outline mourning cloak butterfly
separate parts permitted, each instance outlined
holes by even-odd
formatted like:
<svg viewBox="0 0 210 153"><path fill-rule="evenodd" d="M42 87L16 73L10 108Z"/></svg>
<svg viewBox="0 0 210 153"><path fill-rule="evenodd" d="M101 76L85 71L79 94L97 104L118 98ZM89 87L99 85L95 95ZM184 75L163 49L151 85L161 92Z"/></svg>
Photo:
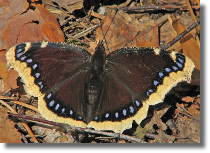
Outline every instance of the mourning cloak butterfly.
<svg viewBox="0 0 210 153"><path fill-rule="evenodd" d="M98 44L93 55L83 48L63 43L45 42L29 42L17 45L13 47L6 53L7 63L9 69L14 68L19 74L26 86L26 91L33 96L38 97L38 108L44 118L57 122L66 123L73 126L84 127L91 127L97 130L112 130L120 133L124 130L131 127L134 119L138 124L146 117L149 106L162 102L165 96L178 82L185 81L191 82L191 74L194 68L194 64L189 58L182 54L172 51L163 50L156 48L122 48L106 55L102 41Z"/></svg>

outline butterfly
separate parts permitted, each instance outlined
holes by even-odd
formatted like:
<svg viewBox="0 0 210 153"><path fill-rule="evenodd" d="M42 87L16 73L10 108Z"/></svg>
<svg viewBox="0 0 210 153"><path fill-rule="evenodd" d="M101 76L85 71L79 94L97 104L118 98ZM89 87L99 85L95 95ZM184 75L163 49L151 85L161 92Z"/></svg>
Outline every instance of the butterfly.
<svg viewBox="0 0 210 153"><path fill-rule="evenodd" d="M157 104L163 101L165 96L178 82L185 81L190 82L192 72L195 66L191 59L184 55L178 52L154 48L129 47L118 49L106 55L103 41L100 41L96 47L94 53L90 54L86 49L81 47L63 43L49 42L28 42L16 45L7 51L6 56L8 69L14 68L19 74L25 84L27 93L38 98L38 108L42 116L48 120L62 123L66 123L72 126L83 127L90 127L99 130L111 130L118 133L122 133L126 129L130 128L134 119L139 124L147 115L149 106Z"/></svg>

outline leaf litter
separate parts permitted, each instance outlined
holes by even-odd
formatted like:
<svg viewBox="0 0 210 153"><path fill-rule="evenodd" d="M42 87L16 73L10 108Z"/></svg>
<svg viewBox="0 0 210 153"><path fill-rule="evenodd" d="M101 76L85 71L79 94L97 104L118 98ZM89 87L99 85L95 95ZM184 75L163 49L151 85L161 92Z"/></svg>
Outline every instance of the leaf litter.
<svg viewBox="0 0 210 153"><path fill-rule="evenodd" d="M174 37L185 29L193 21L188 11L186 3L184 0L172 2L168 1L152 3L151 1L139 2L127 1L118 5L108 4L101 2L99 7L99 3L94 3L90 4L88 0L76 0L69 4L67 0L59 1L42 0L46 8L58 18L62 29L64 33L67 37L66 41L72 43L86 47L91 53L99 40L105 41L106 52L109 53L119 48L128 46L145 47L158 47L162 43L170 41ZM168 106L154 111L153 115L149 117L151 121L142 126L138 126L134 133L127 133L133 137L136 137L150 143L168 143L175 142L182 143L187 142L200 143L200 122L192 118L187 112L182 110L178 107L172 107ZM182 52L193 59L197 70L194 79L200 80L200 48L198 42L195 38L197 35L194 30L168 49L173 49ZM186 96L182 95L178 102L192 115L200 119L200 99L199 94L186 94ZM51 139L37 138L42 142L73 142L71 138L58 130L43 127L44 132L40 132L33 126L34 134L43 135ZM114 143L121 143L136 142L131 140L125 140L113 137L114 138L108 138L99 136L96 134L87 134L81 142L97 142L101 143L105 142ZM200 10L196 0L190 0L192 7L196 13L196 17L200 17ZM168 7L165 12L151 10L152 6L157 5L163 8L163 4ZM130 8L136 6L147 8L140 11L130 11L126 7ZM38 6L40 0L35 0L30 3L42 11L44 11L42 7ZM5 82L9 82L10 78L6 76L6 69L4 72L0 74L4 78ZM12 87L18 89L16 83L12 85L8 86L3 85L7 90ZM25 115L34 116L31 110L25 111ZM48 36L55 41L57 38L53 36ZM1 95L7 91L2 89L1 91ZM174 10L171 12L167 12L167 9ZM177 12L177 4L180 4ZM172 123L174 128L169 127ZM73 134L75 139L78 135ZM80 33L79 37L73 37L79 34ZM186 92L191 93L191 89ZM42 18L45 20L50 21L46 18ZM200 86L196 84L191 86ZM46 129L51 132L45 132ZM171 117L167 117L169 113ZM166 120L162 118L170 118ZM167 124L169 120L171 124ZM27 141L31 141L28 137ZM96 8L99 8L98 13ZM175 111L170 112L171 109ZM11 120L7 118L4 120ZM35 38L33 41L37 41Z"/></svg>

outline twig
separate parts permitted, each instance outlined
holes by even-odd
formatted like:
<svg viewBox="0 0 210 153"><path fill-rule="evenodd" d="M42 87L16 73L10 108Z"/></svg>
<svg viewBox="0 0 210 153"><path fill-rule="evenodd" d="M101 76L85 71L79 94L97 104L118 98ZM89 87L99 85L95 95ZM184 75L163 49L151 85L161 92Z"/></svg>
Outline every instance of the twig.
<svg viewBox="0 0 210 153"><path fill-rule="evenodd" d="M17 100L17 97L4 96L0 96L0 99L3 100Z"/></svg>
<svg viewBox="0 0 210 153"><path fill-rule="evenodd" d="M39 113L39 110L35 107L31 105L29 105L25 103L18 101L17 102L17 97L2 96L1 97L0 95L0 99L3 100L8 100L11 102L9 103L14 103L20 105L21 105L35 111Z"/></svg>
<svg viewBox="0 0 210 153"><path fill-rule="evenodd" d="M187 34L198 25L200 24L200 20L198 20L192 24L185 30L174 38L173 40L168 43L159 47L162 49L166 49L170 47L182 38Z"/></svg>
<svg viewBox="0 0 210 153"><path fill-rule="evenodd" d="M165 5L165 6L164 5L160 6L137 6L127 7L119 8L125 11L134 11L139 10L143 12L146 11L155 11L166 10L170 11L174 10L174 11L179 9L182 10L186 10L187 8L187 6L179 6ZM192 8L196 9L200 9L200 7L198 6L192 6Z"/></svg>
<svg viewBox="0 0 210 153"><path fill-rule="evenodd" d="M188 114L184 114L200 122L200 119L191 114L189 111L187 111L185 108L182 107L180 104L176 103L176 105L179 108L188 113ZM189 115L188 115L189 114Z"/></svg>
<svg viewBox="0 0 210 153"><path fill-rule="evenodd" d="M59 126L59 127L63 125L62 123L58 123L46 120L38 118L36 118L28 116L17 114L13 114L15 113L8 112L9 116L16 117L16 118L20 118L33 121L36 122L38 122L51 125L58 126Z"/></svg>
<svg viewBox="0 0 210 153"><path fill-rule="evenodd" d="M141 143L146 143L143 140L130 136L122 134L109 132L100 131L89 129L77 127L71 126L70 125L71 129L73 129L79 132L83 132L97 134L109 136L116 138L120 138L122 139L135 141ZM43 119L35 118L27 116L25 116L17 114L9 113L9 115L15 117L24 119L29 120L36 122L45 123L43 124L48 124L61 127L62 128L64 128L65 124L59 123L54 122L45 120Z"/></svg>
<svg viewBox="0 0 210 153"><path fill-rule="evenodd" d="M133 6L131 7L127 7L119 8L125 11L129 11L140 10L144 10L142 11L148 10L146 11L151 10L156 10L154 11L161 10L165 9L160 6Z"/></svg>
<svg viewBox="0 0 210 153"><path fill-rule="evenodd" d="M100 19L104 19L105 17L105 16L97 13L91 10L91 11L87 13L92 16Z"/></svg>
<svg viewBox="0 0 210 153"><path fill-rule="evenodd" d="M10 101L19 105L21 105L34 111L39 113L39 110L35 107L31 105L26 104L18 101Z"/></svg>
<svg viewBox="0 0 210 153"><path fill-rule="evenodd" d="M110 136L116 138L120 138L122 139L135 141L141 143L145 143L143 140L130 136L122 134L116 133L107 132L94 130L81 128L77 128L74 130L77 130L81 132L85 132L90 133L103 135Z"/></svg>
<svg viewBox="0 0 210 153"><path fill-rule="evenodd" d="M77 34L72 37L73 39L78 38L85 36L89 33L91 32L98 27L102 25L100 24L96 25L95 25Z"/></svg>
<svg viewBox="0 0 210 153"><path fill-rule="evenodd" d="M69 18L65 20L61 23L59 24L62 26L63 26L69 22L71 20L75 18L74 16L70 16Z"/></svg>

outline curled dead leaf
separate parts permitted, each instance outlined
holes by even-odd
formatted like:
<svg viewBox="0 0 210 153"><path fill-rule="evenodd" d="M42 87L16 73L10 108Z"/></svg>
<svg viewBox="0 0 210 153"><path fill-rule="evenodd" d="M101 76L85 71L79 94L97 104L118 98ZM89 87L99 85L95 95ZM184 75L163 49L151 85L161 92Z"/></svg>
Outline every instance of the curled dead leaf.
<svg viewBox="0 0 210 153"><path fill-rule="evenodd" d="M18 76L14 69L7 72L5 55L4 55L9 48L17 44L24 42L43 41L47 41L62 42L65 40L64 35L57 21L56 17L44 8L44 5L36 4L34 2L33 6L36 9L30 9L29 2L26 0L12 0L2 2L0 6L4 13L2 15L1 13L0 24L1 29L0 34L0 52L1 50L0 57L0 75L4 82L4 91L0 91L3 92L11 88L17 88L16 80Z"/></svg>

